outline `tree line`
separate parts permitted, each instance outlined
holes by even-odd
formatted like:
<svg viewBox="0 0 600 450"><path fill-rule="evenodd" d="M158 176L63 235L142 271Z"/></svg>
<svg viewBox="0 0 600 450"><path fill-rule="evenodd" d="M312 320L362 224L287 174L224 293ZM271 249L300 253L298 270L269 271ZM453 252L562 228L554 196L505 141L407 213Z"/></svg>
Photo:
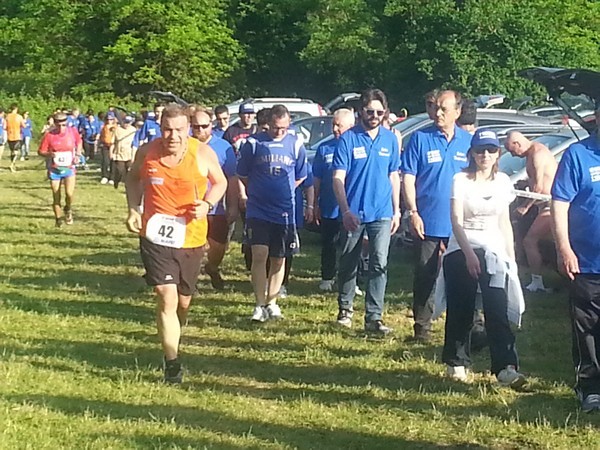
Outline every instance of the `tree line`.
<svg viewBox="0 0 600 450"><path fill-rule="evenodd" d="M387 92L393 105L411 107L421 103L422 94L435 87L452 87L471 95L501 93L513 98L527 94L542 95L541 89L518 77L516 71L531 66L583 67L600 70L600 2L591 0L180 0L3 0L0 4L0 89L4 94L79 98L109 93L142 101L147 90L170 90L187 99L209 103L260 95L309 97L322 102L342 91L354 91L375 85Z"/></svg>

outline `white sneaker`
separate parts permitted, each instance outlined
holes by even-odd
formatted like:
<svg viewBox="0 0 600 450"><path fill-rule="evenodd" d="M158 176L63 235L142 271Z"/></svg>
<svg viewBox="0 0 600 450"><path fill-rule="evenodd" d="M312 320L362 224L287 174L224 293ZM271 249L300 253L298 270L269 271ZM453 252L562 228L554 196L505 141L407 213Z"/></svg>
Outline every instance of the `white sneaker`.
<svg viewBox="0 0 600 450"><path fill-rule="evenodd" d="M334 280L322 280L319 285L319 289L322 291L331 291L333 290Z"/></svg>
<svg viewBox="0 0 600 450"><path fill-rule="evenodd" d="M446 370L447 376L454 380L462 382L466 382L468 381L468 377L467 372L465 368L465 366L450 366L448 365Z"/></svg>
<svg viewBox="0 0 600 450"><path fill-rule="evenodd" d="M545 288L545 286L544 285L539 283L532 282L524 288L529 292L534 293L538 292L542 292L546 293L550 291L549 289Z"/></svg>
<svg viewBox="0 0 600 450"><path fill-rule="evenodd" d="M280 307L275 303L270 303L272 304L267 305L266 310L270 319L279 320L279 319L283 319L283 316Z"/></svg>
<svg viewBox="0 0 600 450"><path fill-rule="evenodd" d="M286 287L282 285L279 291L278 296L280 298L287 298L287 291Z"/></svg>
<svg viewBox="0 0 600 450"><path fill-rule="evenodd" d="M358 285L355 288L355 295L359 296L363 296L364 294L362 290L360 289Z"/></svg>
<svg viewBox="0 0 600 450"><path fill-rule="evenodd" d="M24 161L25 160L24 156L21 156L20 159L20 161Z"/></svg>
<svg viewBox="0 0 600 450"><path fill-rule="evenodd" d="M262 306L256 306L254 309L253 314L251 320L257 322L264 322L268 320L269 316L269 314L266 307Z"/></svg>
<svg viewBox="0 0 600 450"><path fill-rule="evenodd" d="M498 373L497 378L499 384L506 387L517 388L521 387L527 383L526 377L522 374L516 371L516 367L512 365L508 365Z"/></svg>
<svg viewBox="0 0 600 450"><path fill-rule="evenodd" d="M114 181L113 180L109 180L108 183L110 185L114 185Z"/></svg>
<svg viewBox="0 0 600 450"><path fill-rule="evenodd" d="M100 183L104 185L108 183L108 178L104 177L103 177L100 182Z"/></svg>

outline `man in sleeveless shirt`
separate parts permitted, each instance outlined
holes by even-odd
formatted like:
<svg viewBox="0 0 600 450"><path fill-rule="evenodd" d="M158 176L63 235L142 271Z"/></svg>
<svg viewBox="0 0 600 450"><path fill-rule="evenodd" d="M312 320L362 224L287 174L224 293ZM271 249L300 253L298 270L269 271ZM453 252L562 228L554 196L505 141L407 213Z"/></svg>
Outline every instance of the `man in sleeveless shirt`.
<svg viewBox="0 0 600 450"><path fill-rule="evenodd" d="M178 356L181 328L186 322L191 299L199 272L207 237L207 215L214 205L220 201L227 188L227 182L214 152L208 146L189 136L189 117L186 110L178 105L170 105L164 109L161 121L161 137L141 147L137 153L126 183L129 212L127 226L129 230L140 235L140 252L146 272L145 278L148 285L153 286L158 298L157 325L164 354L164 381L168 383L181 383L183 372ZM139 212L143 197L143 213Z"/></svg>

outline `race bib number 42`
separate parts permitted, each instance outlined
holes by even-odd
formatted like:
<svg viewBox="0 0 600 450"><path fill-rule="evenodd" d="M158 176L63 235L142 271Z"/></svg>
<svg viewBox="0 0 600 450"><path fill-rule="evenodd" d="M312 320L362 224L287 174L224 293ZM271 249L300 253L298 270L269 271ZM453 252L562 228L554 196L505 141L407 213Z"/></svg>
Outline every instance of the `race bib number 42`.
<svg viewBox="0 0 600 450"><path fill-rule="evenodd" d="M53 158L53 162L55 166L62 167L69 167L72 165L73 161L73 153L71 152L55 152Z"/></svg>
<svg viewBox="0 0 600 450"><path fill-rule="evenodd" d="M186 219L183 217L177 217L160 214L154 214L149 220L146 226L146 238L154 244L175 248L182 248L184 244L186 235Z"/></svg>

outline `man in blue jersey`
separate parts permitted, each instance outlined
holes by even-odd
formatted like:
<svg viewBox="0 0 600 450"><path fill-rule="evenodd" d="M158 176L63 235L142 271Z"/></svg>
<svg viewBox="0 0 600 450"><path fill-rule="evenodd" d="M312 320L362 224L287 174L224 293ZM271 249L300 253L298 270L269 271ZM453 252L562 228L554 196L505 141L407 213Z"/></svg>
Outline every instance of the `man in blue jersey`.
<svg viewBox="0 0 600 450"><path fill-rule="evenodd" d="M399 200L400 194L399 166L400 162L398 140L393 133L381 125L388 110L386 95L378 89L369 89L361 95L360 123L342 134L333 158L333 187L339 206L344 229L341 236L341 251L338 276L338 312L337 323L351 328L353 312L353 300L356 290L356 280L364 234L368 235L369 261L365 301L365 331L386 335L392 330L382 322L387 275L387 265L390 236L397 230L400 220Z"/></svg>
<svg viewBox="0 0 600 450"><path fill-rule="evenodd" d="M134 145L140 146L161 137L161 130L160 126L162 113L165 107L163 103L155 103L153 112L149 112L143 126L139 131L135 139Z"/></svg>
<svg viewBox="0 0 600 450"><path fill-rule="evenodd" d="M1 160L5 147L7 140L6 125L5 114L5 110L2 108L0 108L0 160Z"/></svg>
<svg viewBox="0 0 600 450"><path fill-rule="evenodd" d="M411 231L415 238L415 265L413 283L414 340L425 342L430 339L430 335L433 306L430 297L436 280L439 258L451 234L450 197L452 189L453 177L467 165L467 154L472 136L466 131L457 126L456 122L461 113L462 98L458 92L448 90L439 92L435 99L435 117L433 125L412 134L411 138L402 155L403 193L410 221Z"/></svg>
<svg viewBox="0 0 600 450"><path fill-rule="evenodd" d="M570 146L561 159L552 188L552 213L554 233L556 240L559 270L571 279L569 296L572 322L573 358L576 374L576 384L575 389L584 412L600 411L600 132L596 131L589 137ZM596 122L600 127L600 98L596 112Z"/></svg>
<svg viewBox="0 0 600 450"><path fill-rule="evenodd" d="M228 180L226 203L223 198L210 210L207 216L208 220L208 237L209 249L207 255L208 260L203 271L209 276L213 287L218 290L223 290L225 286L219 271L219 267L224 257L228 241L229 231L229 223L237 217L237 191L236 168L236 157L230 144L212 134L211 111L202 107L196 107L191 119L192 134L197 139L210 146L216 154L222 170Z"/></svg>
<svg viewBox="0 0 600 450"><path fill-rule="evenodd" d="M85 120L83 122L83 143L85 155L88 160L93 160L96 153L102 125L99 119L96 118L94 111L90 109L87 112Z"/></svg>
<svg viewBox="0 0 600 450"><path fill-rule="evenodd" d="M284 275L284 262L286 254L297 245L297 236L294 220L295 190L307 176L306 152L301 139L293 133L288 131L290 123L290 113L284 105L276 105L271 110L268 131L248 137L240 148L237 173L246 186L248 200L246 204L246 235L252 250L252 260L251 275L256 302L252 317L253 321L263 322L270 318L277 319L282 317L281 311L276 301ZM266 267L267 259L270 265L268 277Z"/></svg>
<svg viewBox="0 0 600 450"><path fill-rule="evenodd" d="M219 138L223 138L224 133L229 126L230 115L228 109L226 105L219 105L214 108L214 113L216 125L213 127L212 131L213 135Z"/></svg>
<svg viewBox="0 0 600 450"><path fill-rule="evenodd" d="M318 289L325 291L332 291L337 263L337 247L340 232L339 207L333 189L333 171L332 167L334 154L338 146L341 134L353 127L355 123L354 113L350 109L340 108L333 115L333 131L334 137L320 145L316 152L313 165L315 199L314 210L315 219L320 226L321 238L321 281Z"/></svg>

